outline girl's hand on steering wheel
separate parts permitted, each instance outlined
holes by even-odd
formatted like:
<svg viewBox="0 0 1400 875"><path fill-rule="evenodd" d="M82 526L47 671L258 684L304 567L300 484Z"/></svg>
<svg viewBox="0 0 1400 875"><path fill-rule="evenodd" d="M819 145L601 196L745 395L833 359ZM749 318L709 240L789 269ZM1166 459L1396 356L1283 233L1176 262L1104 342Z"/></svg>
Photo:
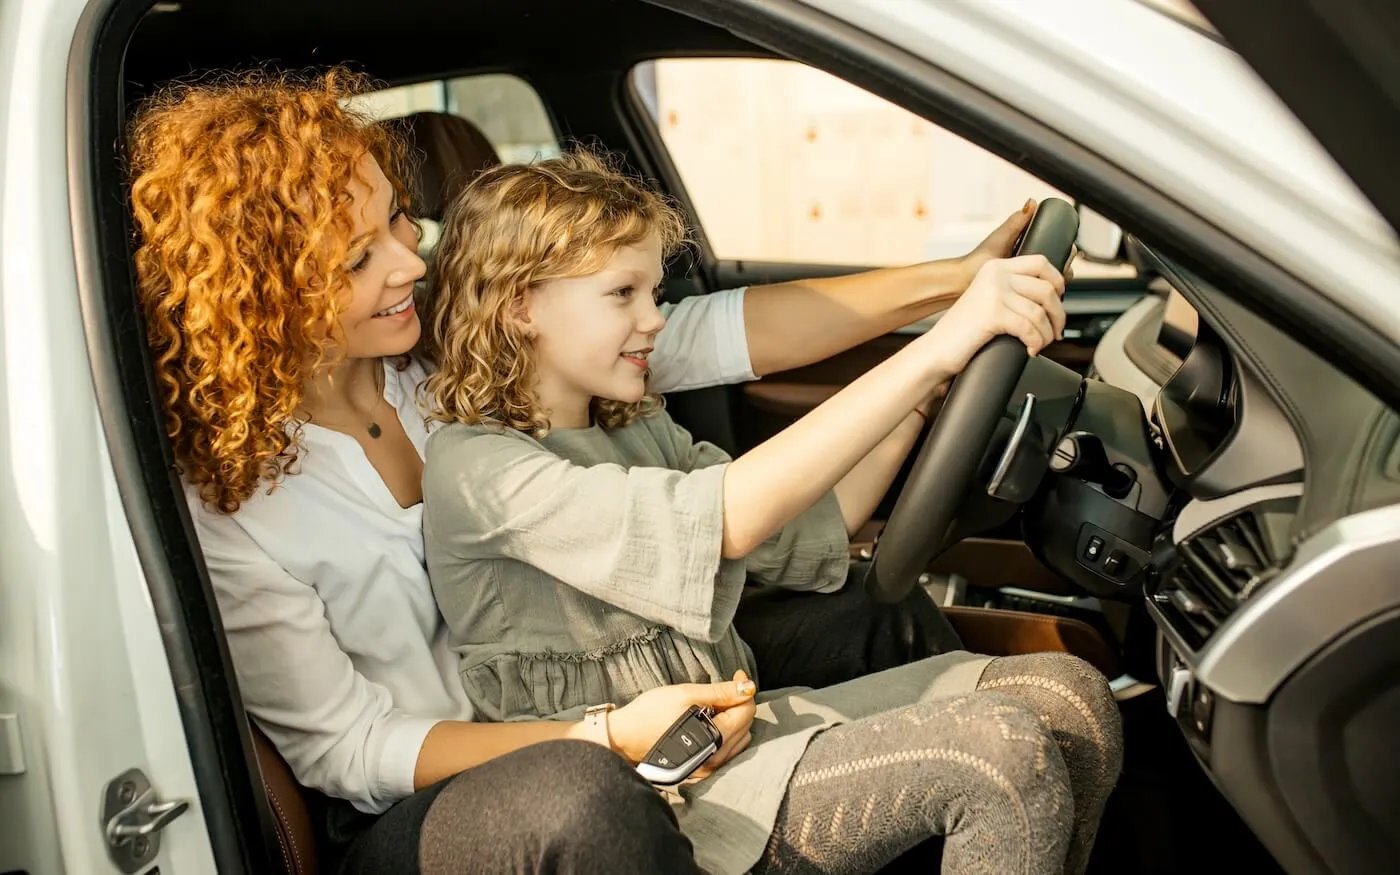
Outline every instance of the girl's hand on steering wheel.
<svg viewBox="0 0 1400 875"><path fill-rule="evenodd" d="M1066 282L1060 272L1043 255L1025 255L1007 259L993 259L983 265L966 291L920 341L927 343L948 373L960 373L976 352L995 336L1005 334L1018 338L1026 347L1029 355L1035 355L1063 334L1065 315L1062 299Z"/></svg>
<svg viewBox="0 0 1400 875"><path fill-rule="evenodd" d="M716 712L713 718L723 737L721 749L693 774L697 777L704 777L744 749L751 740L750 730L754 715L756 686L743 671L737 671L731 681L706 684L683 684L663 686L649 690L609 715L609 732L613 749L633 764L639 763L681 714L692 705L709 706Z"/></svg>

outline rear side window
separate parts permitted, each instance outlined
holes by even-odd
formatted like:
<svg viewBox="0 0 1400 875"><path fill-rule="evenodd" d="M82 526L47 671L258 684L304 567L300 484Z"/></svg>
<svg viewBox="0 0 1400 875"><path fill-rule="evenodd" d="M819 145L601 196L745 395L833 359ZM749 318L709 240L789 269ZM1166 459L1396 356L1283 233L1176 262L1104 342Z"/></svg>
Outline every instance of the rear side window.
<svg viewBox="0 0 1400 875"><path fill-rule="evenodd" d="M539 94L523 79L510 74L483 74L447 80L437 80L394 87L359 96L355 100L355 106L378 120L389 120L420 112L450 113L469 120L486 138L503 163L528 162L556 156L560 153L560 144L549 115ZM441 233L437 223L419 216L422 234L419 250L426 259L431 257Z"/></svg>
<svg viewBox="0 0 1400 875"><path fill-rule="evenodd" d="M485 74L448 80L439 80L394 87L357 97L357 105L376 119L392 119L423 111L450 113L468 119L487 137L504 163L524 162L556 156L560 151L559 141L543 102L536 91L524 79L508 74Z"/></svg>

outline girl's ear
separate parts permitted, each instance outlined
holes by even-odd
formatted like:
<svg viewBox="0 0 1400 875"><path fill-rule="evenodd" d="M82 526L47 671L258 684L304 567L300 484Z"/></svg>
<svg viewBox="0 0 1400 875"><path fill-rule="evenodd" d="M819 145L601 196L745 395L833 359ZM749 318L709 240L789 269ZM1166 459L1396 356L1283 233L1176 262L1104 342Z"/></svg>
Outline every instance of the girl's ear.
<svg viewBox="0 0 1400 875"><path fill-rule="evenodd" d="M534 296L533 291L527 288L521 291L515 298L510 307L508 317L519 331L526 337L531 340L535 338L537 333L532 320L532 307Z"/></svg>

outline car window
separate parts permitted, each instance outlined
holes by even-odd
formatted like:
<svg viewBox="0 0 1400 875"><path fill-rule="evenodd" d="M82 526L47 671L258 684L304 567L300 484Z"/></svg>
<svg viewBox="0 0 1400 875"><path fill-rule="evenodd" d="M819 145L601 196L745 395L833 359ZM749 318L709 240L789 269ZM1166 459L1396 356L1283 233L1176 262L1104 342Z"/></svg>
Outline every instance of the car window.
<svg viewBox="0 0 1400 875"><path fill-rule="evenodd" d="M790 60L677 58L646 62L634 70L633 81L669 152L716 259L815 264L886 266L964 254L1027 199L1065 195L1006 161L905 110L829 74Z"/></svg>
<svg viewBox="0 0 1400 875"><path fill-rule="evenodd" d="M509 74L484 74L447 80L438 80L389 88L359 96L355 99L357 107L379 120L396 118L423 111L452 113L472 121L492 144L503 161L509 163L529 161L559 155L560 145L551 120L538 93L523 79Z"/></svg>
<svg viewBox="0 0 1400 875"><path fill-rule="evenodd" d="M354 100L355 106L377 120L393 119L424 111L450 113L468 119L482 132L502 161L508 163L525 162L556 156L560 153L560 145L550 117L540 96L524 79L508 74L485 74L445 80L437 80L393 87L358 96ZM422 219L423 235L420 250L426 254L435 247L439 230L435 222Z"/></svg>

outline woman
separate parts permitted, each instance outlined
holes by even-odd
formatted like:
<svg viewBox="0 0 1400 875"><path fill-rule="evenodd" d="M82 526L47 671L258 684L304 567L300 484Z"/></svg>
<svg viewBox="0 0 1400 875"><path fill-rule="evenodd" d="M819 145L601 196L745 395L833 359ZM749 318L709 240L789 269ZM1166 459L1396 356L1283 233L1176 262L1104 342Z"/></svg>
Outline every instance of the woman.
<svg viewBox="0 0 1400 875"><path fill-rule="evenodd" d="M402 156L394 138L343 107L365 83L335 71L307 82L258 74L164 92L142 109L131 131L132 202L139 235L136 268L170 434L247 708L304 784L341 801L328 807L321 848L346 871L696 871L692 855L668 808L617 757L567 739L597 737L578 724L473 724L423 566L420 477L427 429L413 402L425 371L407 356L420 335L411 289L424 272L401 181ZM861 286L839 281L710 295L674 312L653 356L660 390L675 389L677 373L714 384L793 367L924 316L962 291L966 271L1006 251L1023 220L1010 221L965 262L874 273ZM741 679L716 685L683 685L651 691L610 716L613 746L632 759L690 703L717 707L727 737L740 737L753 712L752 688ZM804 327L784 318L796 306L815 315Z"/></svg>

